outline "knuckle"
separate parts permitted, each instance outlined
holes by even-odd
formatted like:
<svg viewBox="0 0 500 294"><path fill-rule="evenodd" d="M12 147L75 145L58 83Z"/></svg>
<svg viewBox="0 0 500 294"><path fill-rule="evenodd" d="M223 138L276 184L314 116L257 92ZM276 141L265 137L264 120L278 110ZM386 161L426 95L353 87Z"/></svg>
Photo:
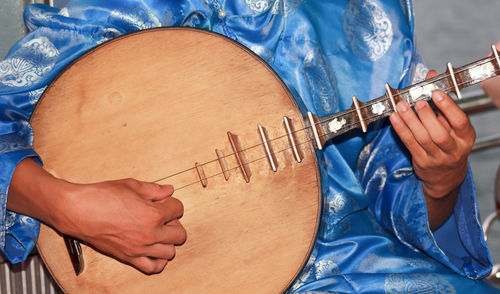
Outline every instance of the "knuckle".
<svg viewBox="0 0 500 294"><path fill-rule="evenodd" d="M136 242L136 245L130 245L127 249L127 255L130 257L136 257L134 258L142 257L146 255L146 251L144 245L143 239L141 239Z"/></svg>
<svg viewBox="0 0 500 294"><path fill-rule="evenodd" d="M411 140L407 142L403 141L403 142L405 145L410 151L418 149L418 148L422 146L417 142L413 140Z"/></svg>
<svg viewBox="0 0 500 294"><path fill-rule="evenodd" d="M453 155L451 159L447 164L450 169L456 169L460 166L461 160L461 156L457 155Z"/></svg>
<svg viewBox="0 0 500 294"><path fill-rule="evenodd" d="M181 225L179 232L180 237L179 240L179 244L180 244L184 243L187 239L187 230L182 226Z"/></svg>
<svg viewBox="0 0 500 294"><path fill-rule="evenodd" d="M148 234L148 235L144 237L143 242L146 245L150 245L154 244L158 242L158 238L157 238L156 234Z"/></svg>
<svg viewBox="0 0 500 294"><path fill-rule="evenodd" d="M179 211L180 215L183 215L184 211L184 206L182 202L177 199L176 199L178 202L179 207Z"/></svg>
<svg viewBox="0 0 500 294"><path fill-rule="evenodd" d="M417 143L421 145L423 145L429 142L429 137L427 136L415 136L416 140Z"/></svg>
<svg viewBox="0 0 500 294"><path fill-rule="evenodd" d="M470 135L471 141L471 145L475 145L474 144L477 138L477 134L475 130L473 130L471 137Z"/></svg>
<svg viewBox="0 0 500 294"><path fill-rule="evenodd" d="M147 274L150 274L155 273L156 267L154 263L150 260L146 258L143 258L139 263L137 266L138 269Z"/></svg>
<svg viewBox="0 0 500 294"><path fill-rule="evenodd" d="M453 152L448 156L448 160L446 162L446 166L451 169L455 169L459 168L462 164L466 156L460 152Z"/></svg>
<svg viewBox="0 0 500 294"><path fill-rule="evenodd" d="M179 200L176 198L172 197L171 199L178 205L178 209L182 211L184 210L183 203Z"/></svg>
<svg viewBox="0 0 500 294"><path fill-rule="evenodd" d="M141 250L142 246L138 246L136 240L132 239L127 240L129 241L122 243L124 244L117 244L117 249L121 251L123 255L126 259L132 259L138 257L142 255L142 251Z"/></svg>
<svg viewBox="0 0 500 294"><path fill-rule="evenodd" d="M125 257L125 259L128 259L140 256L140 255L137 249L133 247L123 248L123 253Z"/></svg>
<svg viewBox="0 0 500 294"><path fill-rule="evenodd" d="M138 256L134 253L133 253L131 248L119 248L120 253L118 254L114 253L116 252L111 252L111 254L115 256L119 259L126 261L132 260L134 258Z"/></svg>
<svg viewBox="0 0 500 294"><path fill-rule="evenodd" d="M395 131L398 135L403 141L408 137L407 126L402 123L398 123L400 124L393 124L393 127Z"/></svg>
<svg viewBox="0 0 500 294"><path fill-rule="evenodd" d="M140 232L138 232L129 238L129 242L131 247L135 247L133 252L139 256L143 255L146 251L146 247L150 245L155 243L158 239L157 237L157 233L154 227L143 227Z"/></svg>
<svg viewBox="0 0 500 294"><path fill-rule="evenodd" d="M416 163L416 164L420 170L426 170L430 168L430 161L424 160L422 160Z"/></svg>
<svg viewBox="0 0 500 294"><path fill-rule="evenodd" d="M165 252L165 256L167 260L171 260L175 257L176 251L175 246L173 245L168 245L166 248Z"/></svg>
<svg viewBox="0 0 500 294"><path fill-rule="evenodd" d="M156 231L149 231L149 229L147 233L146 231L141 237L141 243L145 245L148 245L156 243L158 240L158 235Z"/></svg>
<svg viewBox="0 0 500 294"><path fill-rule="evenodd" d="M158 273L162 272L164 268L165 268L168 263L168 260L167 260L160 259L156 260L156 265L154 271L150 272L153 273Z"/></svg>
<svg viewBox="0 0 500 294"><path fill-rule="evenodd" d="M123 179L123 181L125 184L126 185L130 188L135 190L136 189L139 187L139 181L135 180L137 179L129 178L125 178L127 179Z"/></svg>
<svg viewBox="0 0 500 294"><path fill-rule="evenodd" d="M123 179L124 182L128 184L132 184L131 185L136 183L137 181L135 179L131 178L127 178Z"/></svg>
<svg viewBox="0 0 500 294"><path fill-rule="evenodd" d="M448 158L440 158L435 161L430 168L439 168L444 167L450 165L450 160L449 162Z"/></svg>
<svg viewBox="0 0 500 294"><path fill-rule="evenodd" d="M470 136L467 137L468 141L467 140L468 144L468 147L471 149L474 144L476 140L477 136L476 132L474 128L471 128L471 132Z"/></svg>
<svg viewBox="0 0 500 294"><path fill-rule="evenodd" d="M457 116L456 121L456 126L461 129L469 128L470 124L469 120L465 114L463 115Z"/></svg>
<svg viewBox="0 0 500 294"><path fill-rule="evenodd" d="M162 223L163 221L163 213L158 209L152 209L150 213L147 216L148 220L147 221L149 224L155 226Z"/></svg>
<svg viewBox="0 0 500 294"><path fill-rule="evenodd" d="M450 138L449 136L444 134L439 134L441 135L437 135L434 139L434 142L439 145L441 146L446 145L450 143Z"/></svg>
<svg viewBox="0 0 500 294"><path fill-rule="evenodd" d="M431 138L426 136L426 137L421 138L420 143L423 147L427 149L431 148L434 143L431 139Z"/></svg>
<svg viewBox="0 0 500 294"><path fill-rule="evenodd" d="M457 168L461 167L465 163L467 163L468 155L468 153L461 153L456 156L456 158Z"/></svg>
<svg viewBox="0 0 500 294"><path fill-rule="evenodd" d="M181 217L183 215L184 211L184 206L182 202L176 198L172 197L170 199L171 204L170 206L173 210L174 216L177 218Z"/></svg>

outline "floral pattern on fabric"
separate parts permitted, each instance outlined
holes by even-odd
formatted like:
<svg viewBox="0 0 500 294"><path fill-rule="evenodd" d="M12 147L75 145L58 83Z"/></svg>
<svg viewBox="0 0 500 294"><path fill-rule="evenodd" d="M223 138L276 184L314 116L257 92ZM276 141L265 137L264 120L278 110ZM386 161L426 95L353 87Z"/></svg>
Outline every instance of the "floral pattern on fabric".
<svg viewBox="0 0 500 294"><path fill-rule="evenodd" d="M411 2L399 0L339 0L317 1L287 0L238 0L234 1L198 0L108 0L80 0L70 2L63 10L41 5L31 5L26 10L26 22L32 32L13 47L12 53L0 65L0 155L4 167L0 171L0 246L12 262L23 260L35 244L38 222L6 211L8 185L16 165L23 158L37 156L30 146L32 139L28 119L41 92L62 69L80 55L104 41L122 34L156 26L188 26L210 30L227 36L250 48L267 62L292 92L301 110L324 114L349 109L353 94L368 100L383 95L385 81L396 87L404 87L412 79L420 61L414 47ZM420 183L413 173L409 159L389 128L382 123L367 133L344 138L342 142L329 142L323 151L317 153L323 187L322 211L317 239L309 259L289 291L304 293L408 293L414 289L439 292L454 289L483 293L493 291L487 284L469 279L483 277L492 265L481 231L479 217L475 210L476 201L471 180L462 185L454 216L460 229L455 234L460 244L468 244L467 256L456 257L440 247L428 227L422 191L418 189Z"/></svg>
<svg viewBox="0 0 500 294"><path fill-rule="evenodd" d="M14 55L0 63L0 83L12 87L25 87L30 86L44 78L46 74L52 70L56 59L59 54L58 51L47 38L43 37L31 40L23 45ZM24 57L29 56L29 58Z"/></svg>
<svg viewBox="0 0 500 294"><path fill-rule="evenodd" d="M392 44L393 34L392 23L386 14L375 1L367 0L351 0L347 9L344 15L344 28L347 39L353 51L358 57L372 61L376 61L384 55ZM365 25L359 26L360 23Z"/></svg>

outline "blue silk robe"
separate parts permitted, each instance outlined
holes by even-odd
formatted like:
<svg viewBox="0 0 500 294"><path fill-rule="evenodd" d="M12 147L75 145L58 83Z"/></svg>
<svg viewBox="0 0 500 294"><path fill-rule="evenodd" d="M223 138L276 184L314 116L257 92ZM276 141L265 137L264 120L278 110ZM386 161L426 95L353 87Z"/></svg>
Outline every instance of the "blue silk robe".
<svg viewBox="0 0 500 294"><path fill-rule="evenodd" d="M82 0L70 2L63 10L35 4L25 9L25 21L31 32L14 46L0 66L0 241L0 248L13 263L23 260L32 249L37 238L39 223L35 220L6 210L8 186L16 164L26 157L38 158L31 148L32 133L27 120L43 90L64 66L89 49L109 39L127 32L159 26L189 26L215 31L234 39L253 50L273 67L305 109L322 116L343 110L350 106L354 94L363 102L384 95L385 81L394 87L403 87L424 77L426 71L415 50L412 5L404 0L218 0L133 0L111 1ZM289 290L293 292L322 291L344 293L411 293L416 292L441 293L497 291L478 279L487 275L491 267L491 259L482 233L472 179L470 171L461 187L457 204L450 219L435 232L430 231L422 188L412 169L410 157L386 121L371 127L367 134L354 131L349 135L333 140L318 156L322 165L323 193L323 209L318 237L308 264Z"/></svg>

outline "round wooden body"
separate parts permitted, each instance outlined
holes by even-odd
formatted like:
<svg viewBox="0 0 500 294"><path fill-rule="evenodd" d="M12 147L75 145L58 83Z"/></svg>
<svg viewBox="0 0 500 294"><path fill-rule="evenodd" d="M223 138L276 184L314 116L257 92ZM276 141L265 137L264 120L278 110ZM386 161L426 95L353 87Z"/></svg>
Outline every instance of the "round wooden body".
<svg viewBox="0 0 500 294"><path fill-rule="evenodd" d="M83 245L85 268L82 274L76 277L61 235L49 227L42 226L38 243L38 249L45 263L61 288L68 293L274 293L285 290L294 280L307 260L315 240L320 210L319 174L313 148L305 131L302 117L289 92L269 66L241 45L217 34L191 29L163 28L129 34L107 42L83 55L62 72L46 90L35 109L31 121L35 134L35 149L43 160L45 169L58 177L77 183L88 183L124 178L154 181L184 171L159 182L173 184L176 189L174 196L183 202L185 211L181 221L189 234L186 243L177 247L176 256L160 274L148 275ZM227 137L228 130L237 137L251 177L246 183ZM295 160L283 124L283 115L291 119L303 158L300 163ZM257 127L259 123L265 127L268 138L279 138L270 142L277 165L277 172L271 170ZM221 150L229 167L230 177L225 180L215 150ZM206 187L202 185L194 163L207 163L202 167L206 177Z"/></svg>

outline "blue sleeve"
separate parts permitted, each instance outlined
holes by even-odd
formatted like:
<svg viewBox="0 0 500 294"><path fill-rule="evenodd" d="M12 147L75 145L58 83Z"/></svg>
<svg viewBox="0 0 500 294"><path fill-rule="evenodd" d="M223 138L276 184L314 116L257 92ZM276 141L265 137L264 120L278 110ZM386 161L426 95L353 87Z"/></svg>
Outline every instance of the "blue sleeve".
<svg viewBox="0 0 500 294"><path fill-rule="evenodd" d="M0 248L6 257L13 263L23 261L32 250L37 240L39 228L39 222L29 217L11 212L6 209L8 188L15 168L19 162L28 157L32 157L36 158L37 156L25 139L14 133L3 134L6 129L3 120L0 129L0 159L2 166L0 173ZM3 113L4 109L0 107L0 111Z"/></svg>
<svg viewBox="0 0 500 294"><path fill-rule="evenodd" d="M470 169L460 188L458 199L451 217L444 225L434 232L430 230L425 200L420 180L415 176L408 152L390 127L385 127L370 144L365 147L360 158L359 169L365 194L369 196L369 205L372 212L380 224L400 241L410 247L425 252L432 257L460 274L472 278L478 278L486 276L490 272L492 261L484 237L480 221L476 197Z"/></svg>
<svg viewBox="0 0 500 294"><path fill-rule="evenodd" d="M46 6L34 6L28 7L25 11L25 17L28 27L34 30L12 47L5 60L0 63L0 160L1 164L0 175L0 249L9 260L13 263L24 261L33 248L38 237L40 223L36 220L7 210L8 192L12 176L17 165L25 158L32 158L41 163L40 159L32 148L33 134L28 121L36 102L47 85L65 64L91 46L95 45L96 41L91 38L82 38L83 33L64 29L65 23L56 21L60 16L57 9ZM52 27L56 22L59 27Z"/></svg>

